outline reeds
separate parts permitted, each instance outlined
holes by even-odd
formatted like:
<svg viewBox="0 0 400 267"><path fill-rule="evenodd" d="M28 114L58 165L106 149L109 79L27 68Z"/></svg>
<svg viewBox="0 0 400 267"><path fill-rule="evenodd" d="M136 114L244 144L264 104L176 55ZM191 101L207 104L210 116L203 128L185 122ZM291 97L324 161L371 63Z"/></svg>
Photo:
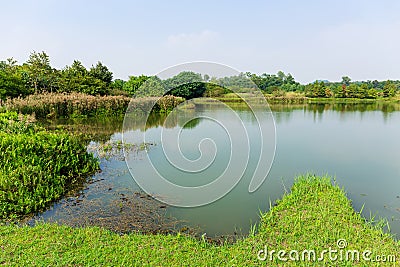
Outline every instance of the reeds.
<svg viewBox="0 0 400 267"><path fill-rule="evenodd" d="M27 96L26 98L20 98L8 99L5 103L5 107L10 110L14 110L26 114L35 114L37 118L48 118L63 117L65 118L77 116L94 116L102 114L111 115L116 115L124 113L131 99L131 98L124 96L95 96L79 93L64 94L62 93L44 93Z"/></svg>
<svg viewBox="0 0 400 267"><path fill-rule="evenodd" d="M162 112L168 112L184 100L182 98L171 96L165 96L157 101L157 98L139 98L135 99L125 96L94 96L81 93L72 93L68 94L60 93L44 93L31 95L24 98L19 98L7 99L4 105L6 109L16 111L25 114L35 114L36 118L67 118L84 116L87 117L92 117L100 115L121 115L125 113L128 107L136 112L139 112L147 110L148 105L155 105L153 109Z"/></svg>
<svg viewBox="0 0 400 267"><path fill-rule="evenodd" d="M176 97L171 95L167 95L157 100L159 101L156 102L156 110L163 113L167 113L171 111L180 104L184 102L185 100L185 99L181 97Z"/></svg>

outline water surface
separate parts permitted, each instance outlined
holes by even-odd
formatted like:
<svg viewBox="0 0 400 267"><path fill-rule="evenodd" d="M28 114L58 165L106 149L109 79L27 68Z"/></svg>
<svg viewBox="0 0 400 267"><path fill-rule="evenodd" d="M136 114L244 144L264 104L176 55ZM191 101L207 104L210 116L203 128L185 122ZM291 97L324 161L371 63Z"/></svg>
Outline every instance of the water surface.
<svg viewBox="0 0 400 267"><path fill-rule="evenodd" d="M394 234L400 235L400 114L396 106L376 105L327 105L299 105L295 106L281 105L272 106L276 127L276 152L274 162L266 180L256 192L248 193L249 183L256 165L261 145L258 133L258 125L251 111L239 105L234 109L247 129L250 143L251 152L248 166L243 177L234 189L221 199L208 205L192 208L163 207L162 202L155 205L162 208L165 216L173 216L188 225L209 236L222 235L231 235L235 233L248 233L250 226L259 221L259 211L267 211L272 203L291 187L295 176L309 172L321 175L327 174L335 178L338 184L344 188L357 211L364 205L363 214L368 220L372 216L385 218L389 221L390 231ZM151 117L146 129L138 129L133 122L131 129L133 136L146 133L147 141L153 144L146 150L133 150L129 156L130 166L138 170L143 167L143 158L149 155L159 171L167 174L171 182L186 186L198 186L211 182L216 175L222 172L229 162L230 150L229 136L236 132L227 133L224 128L207 119L195 120L188 124L180 125L180 119L172 120L164 125L165 115L156 115ZM84 193L97 200L103 208L112 207L113 200L121 198L121 191L125 195L131 195L141 190L132 178L124 161L112 158L101 160L102 173L95 175L94 179L106 184L100 193L95 193L95 185L89 185ZM181 151L189 160L196 160L209 150L211 158L215 144L218 149L212 164L202 172L190 173L179 172L169 164L159 140L163 130L172 132L181 130ZM225 110L216 105L197 105L193 112L211 114L228 124L231 118ZM67 219L75 213L64 211L59 203L40 217L47 219ZM111 140L121 140L121 128L118 127L108 135ZM215 143L207 143L199 150L199 142L205 138L211 138ZM104 134L101 139L96 141L104 141ZM78 215L85 216L85 212Z"/></svg>

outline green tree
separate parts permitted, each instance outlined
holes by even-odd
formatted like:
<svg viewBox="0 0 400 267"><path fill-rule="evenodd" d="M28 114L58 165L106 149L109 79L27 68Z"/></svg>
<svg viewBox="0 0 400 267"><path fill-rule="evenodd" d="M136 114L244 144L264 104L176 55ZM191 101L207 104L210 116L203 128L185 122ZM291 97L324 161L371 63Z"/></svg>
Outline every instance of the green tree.
<svg viewBox="0 0 400 267"><path fill-rule="evenodd" d="M383 88L383 96L386 97L392 97L396 95L396 91L397 89L393 82L392 82L388 80L385 84Z"/></svg>
<svg viewBox="0 0 400 267"><path fill-rule="evenodd" d="M308 84L306 87L306 96L311 97L326 97L327 89L327 88L324 82L322 81L317 81L314 83Z"/></svg>
<svg viewBox="0 0 400 267"><path fill-rule="evenodd" d="M49 56L43 51L40 53L34 51L31 53L29 58L26 64L27 66L27 72L29 85L34 88L34 92L45 91L52 91L56 82L54 71L51 66Z"/></svg>
<svg viewBox="0 0 400 267"><path fill-rule="evenodd" d="M112 82L111 87L114 89L123 90L124 85L126 82L124 80L120 79L116 79Z"/></svg>
<svg viewBox="0 0 400 267"><path fill-rule="evenodd" d="M288 73L285 78L284 83L287 84L296 84L294 77L289 73Z"/></svg>
<svg viewBox="0 0 400 267"><path fill-rule="evenodd" d="M13 97L24 96L29 92L25 87L23 80L17 75L11 74L3 70L0 70L0 99L4 99L8 97Z"/></svg>
<svg viewBox="0 0 400 267"><path fill-rule="evenodd" d="M111 83L113 78L113 73L104 65L99 61L95 66L92 66L88 74L93 77L98 79L102 81L108 86L110 86Z"/></svg>
<svg viewBox="0 0 400 267"><path fill-rule="evenodd" d="M284 72L282 71L278 71L277 76L282 83L283 83L286 78L286 76Z"/></svg>
<svg viewBox="0 0 400 267"><path fill-rule="evenodd" d="M378 87L379 89L379 82L377 80L373 80L375 81L372 81L372 84L373 88L377 89Z"/></svg>
<svg viewBox="0 0 400 267"><path fill-rule="evenodd" d="M305 91L305 86L295 81L294 77L289 73L286 75L284 72L280 71L275 75L273 75L264 73L260 76L249 72L246 73L246 76L252 80L254 84L256 84L258 88L268 93L272 93L274 90L295 91Z"/></svg>
<svg viewBox="0 0 400 267"><path fill-rule="evenodd" d="M157 96L160 97L164 95L165 91L166 91L162 81L159 77L155 76L151 76L146 79L146 80L140 87L135 90L134 96L137 97Z"/></svg>
<svg viewBox="0 0 400 267"><path fill-rule="evenodd" d="M368 90L367 93L367 98L372 99L376 99L378 96L378 91L376 89L372 88Z"/></svg>
<svg viewBox="0 0 400 267"><path fill-rule="evenodd" d="M203 80L201 74L188 71L183 71L175 76L164 81L164 83L167 90L167 94L170 94L188 99L194 98L202 96L207 89Z"/></svg>
<svg viewBox="0 0 400 267"><path fill-rule="evenodd" d="M357 97L362 99L367 98L368 98L368 94L369 88L367 84L365 83L361 84L358 88L358 93Z"/></svg>
<svg viewBox="0 0 400 267"><path fill-rule="evenodd" d="M346 84L344 85L349 86L351 81L351 79L347 76L343 76L342 79L342 84Z"/></svg>
<svg viewBox="0 0 400 267"><path fill-rule="evenodd" d="M352 83L351 85L350 83L350 85L346 87L347 93L347 97L352 98L358 98L359 94L359 89L357 84Z"/></svg>
<svg viewBox="0 0 400 267"><path fill-rule="evenodd" d="M4 99L8 97L13 97L24 96L28 94L29 90L25 87L25 83L22 77L20 69L18 65L17 66L17 61L12 58L8 58L6 61L0 61L0 99Z"/></svg>
<svg viewBox="0 0 400 267"><path fill-rule="evenodd" d="M347 96L346 87L344 84L342 85L337 85L334 90L334 96L337 98L345 98Z"/></svg>
<svg viewBox="0 0 400 267"><path fill-rule="evenodd" d="M61 74L60 85L60 90L64 92L79 92L88 94L93 95L104 95L109 92L109 88L106 82L95 77L89 74L89 72L83 65L80 61L74 60L71 66L68 66L64 68Z"/></svg>
<svg viewBox="0 0 400 267"><path fill-rule="evenodd" d="M123 90L127 92L129 95L133 96L140 87L150 78L149 76L141 75L139 76L129 76L129 80L123 84Z"/></svg>

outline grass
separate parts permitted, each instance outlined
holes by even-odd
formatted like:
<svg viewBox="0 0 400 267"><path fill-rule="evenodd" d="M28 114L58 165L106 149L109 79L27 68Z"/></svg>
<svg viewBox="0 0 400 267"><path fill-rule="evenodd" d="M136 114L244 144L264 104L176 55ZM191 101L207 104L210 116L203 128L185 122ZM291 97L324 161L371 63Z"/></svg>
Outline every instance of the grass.
<svg viewBox="0 0 400 267"><path fill-rule="evenodd" d="M330 261L327 254L324 261L315 262L305 261L278 261L277 256L272 260L260 261L257 256L263 249L273 250L300 251L313 249L318 252L328 248L338 249L336 242L340 239L346 239L348 246L344 249L372 250L371 259L378 255L395 255L397 263L387 263L387 266L398 266L400 258L400 244L379 228L365 221L352 207L343 190L332 184L329 178L307 175L297 178L289 194L285 195L270 211L261 215L261 223L257 226L258 231L235 243L218 246L180 234L174 235L145 235L136 233L121 235L96 227L74 228L52 224L41 224L34 227L0 226L0 264L7 266L15 265L22 266L266 266L308 266L312 265L325 266L381 266L381 264L365 261Z"/></svg>
<svg viewBox="0 0 400 267"><path fill-rule="evenodd" d="M390 98L365 99L351 98L318 98L308 97L302 92L292 92L278 91L271 94L264 93L266 100L271 104L304 104L333 103L337 104L358 103L362 104L381 103L400 103L400 94ZM221 101L230 103L243 102L243 99L250 100L254 99L254 94L250 93L228 93L214 98Z"/></svg>

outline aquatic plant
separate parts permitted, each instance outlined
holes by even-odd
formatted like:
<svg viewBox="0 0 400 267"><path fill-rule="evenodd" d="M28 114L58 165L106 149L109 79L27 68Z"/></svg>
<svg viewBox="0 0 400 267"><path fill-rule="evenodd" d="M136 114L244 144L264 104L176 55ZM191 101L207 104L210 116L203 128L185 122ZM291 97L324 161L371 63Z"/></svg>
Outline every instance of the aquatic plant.
<svg viewBox="0 0 400 267"><path fill-rule="evenodd" d="M15 218L41 210L62 196L70 189L79 184L98 169L98 161L91 154L87 153L85 144L78 138L61 132L55 133L48 132L39 127L32 126L25 120L16 119L16 113L0 113L0 158L0 218Z"/></svg>
<svg viewBox="0 0 400 267"><path fill-rule="evenodd" d="M132 98L125 96L94 96L81 93L71 93L67 94L61 93L45 93L30 95L24 98L15 98L6 100L4 106L6 109L16 111L25 114L35 114L36 118L55 118L92 117L102 115L110 116L111 115L121 115L125 113L128 107L136 112L147 111L148 104L154 106L154 110L161 112L168 112L184 100L180 97L166 96L159 99L154 97L138 98Z"/></svg>

